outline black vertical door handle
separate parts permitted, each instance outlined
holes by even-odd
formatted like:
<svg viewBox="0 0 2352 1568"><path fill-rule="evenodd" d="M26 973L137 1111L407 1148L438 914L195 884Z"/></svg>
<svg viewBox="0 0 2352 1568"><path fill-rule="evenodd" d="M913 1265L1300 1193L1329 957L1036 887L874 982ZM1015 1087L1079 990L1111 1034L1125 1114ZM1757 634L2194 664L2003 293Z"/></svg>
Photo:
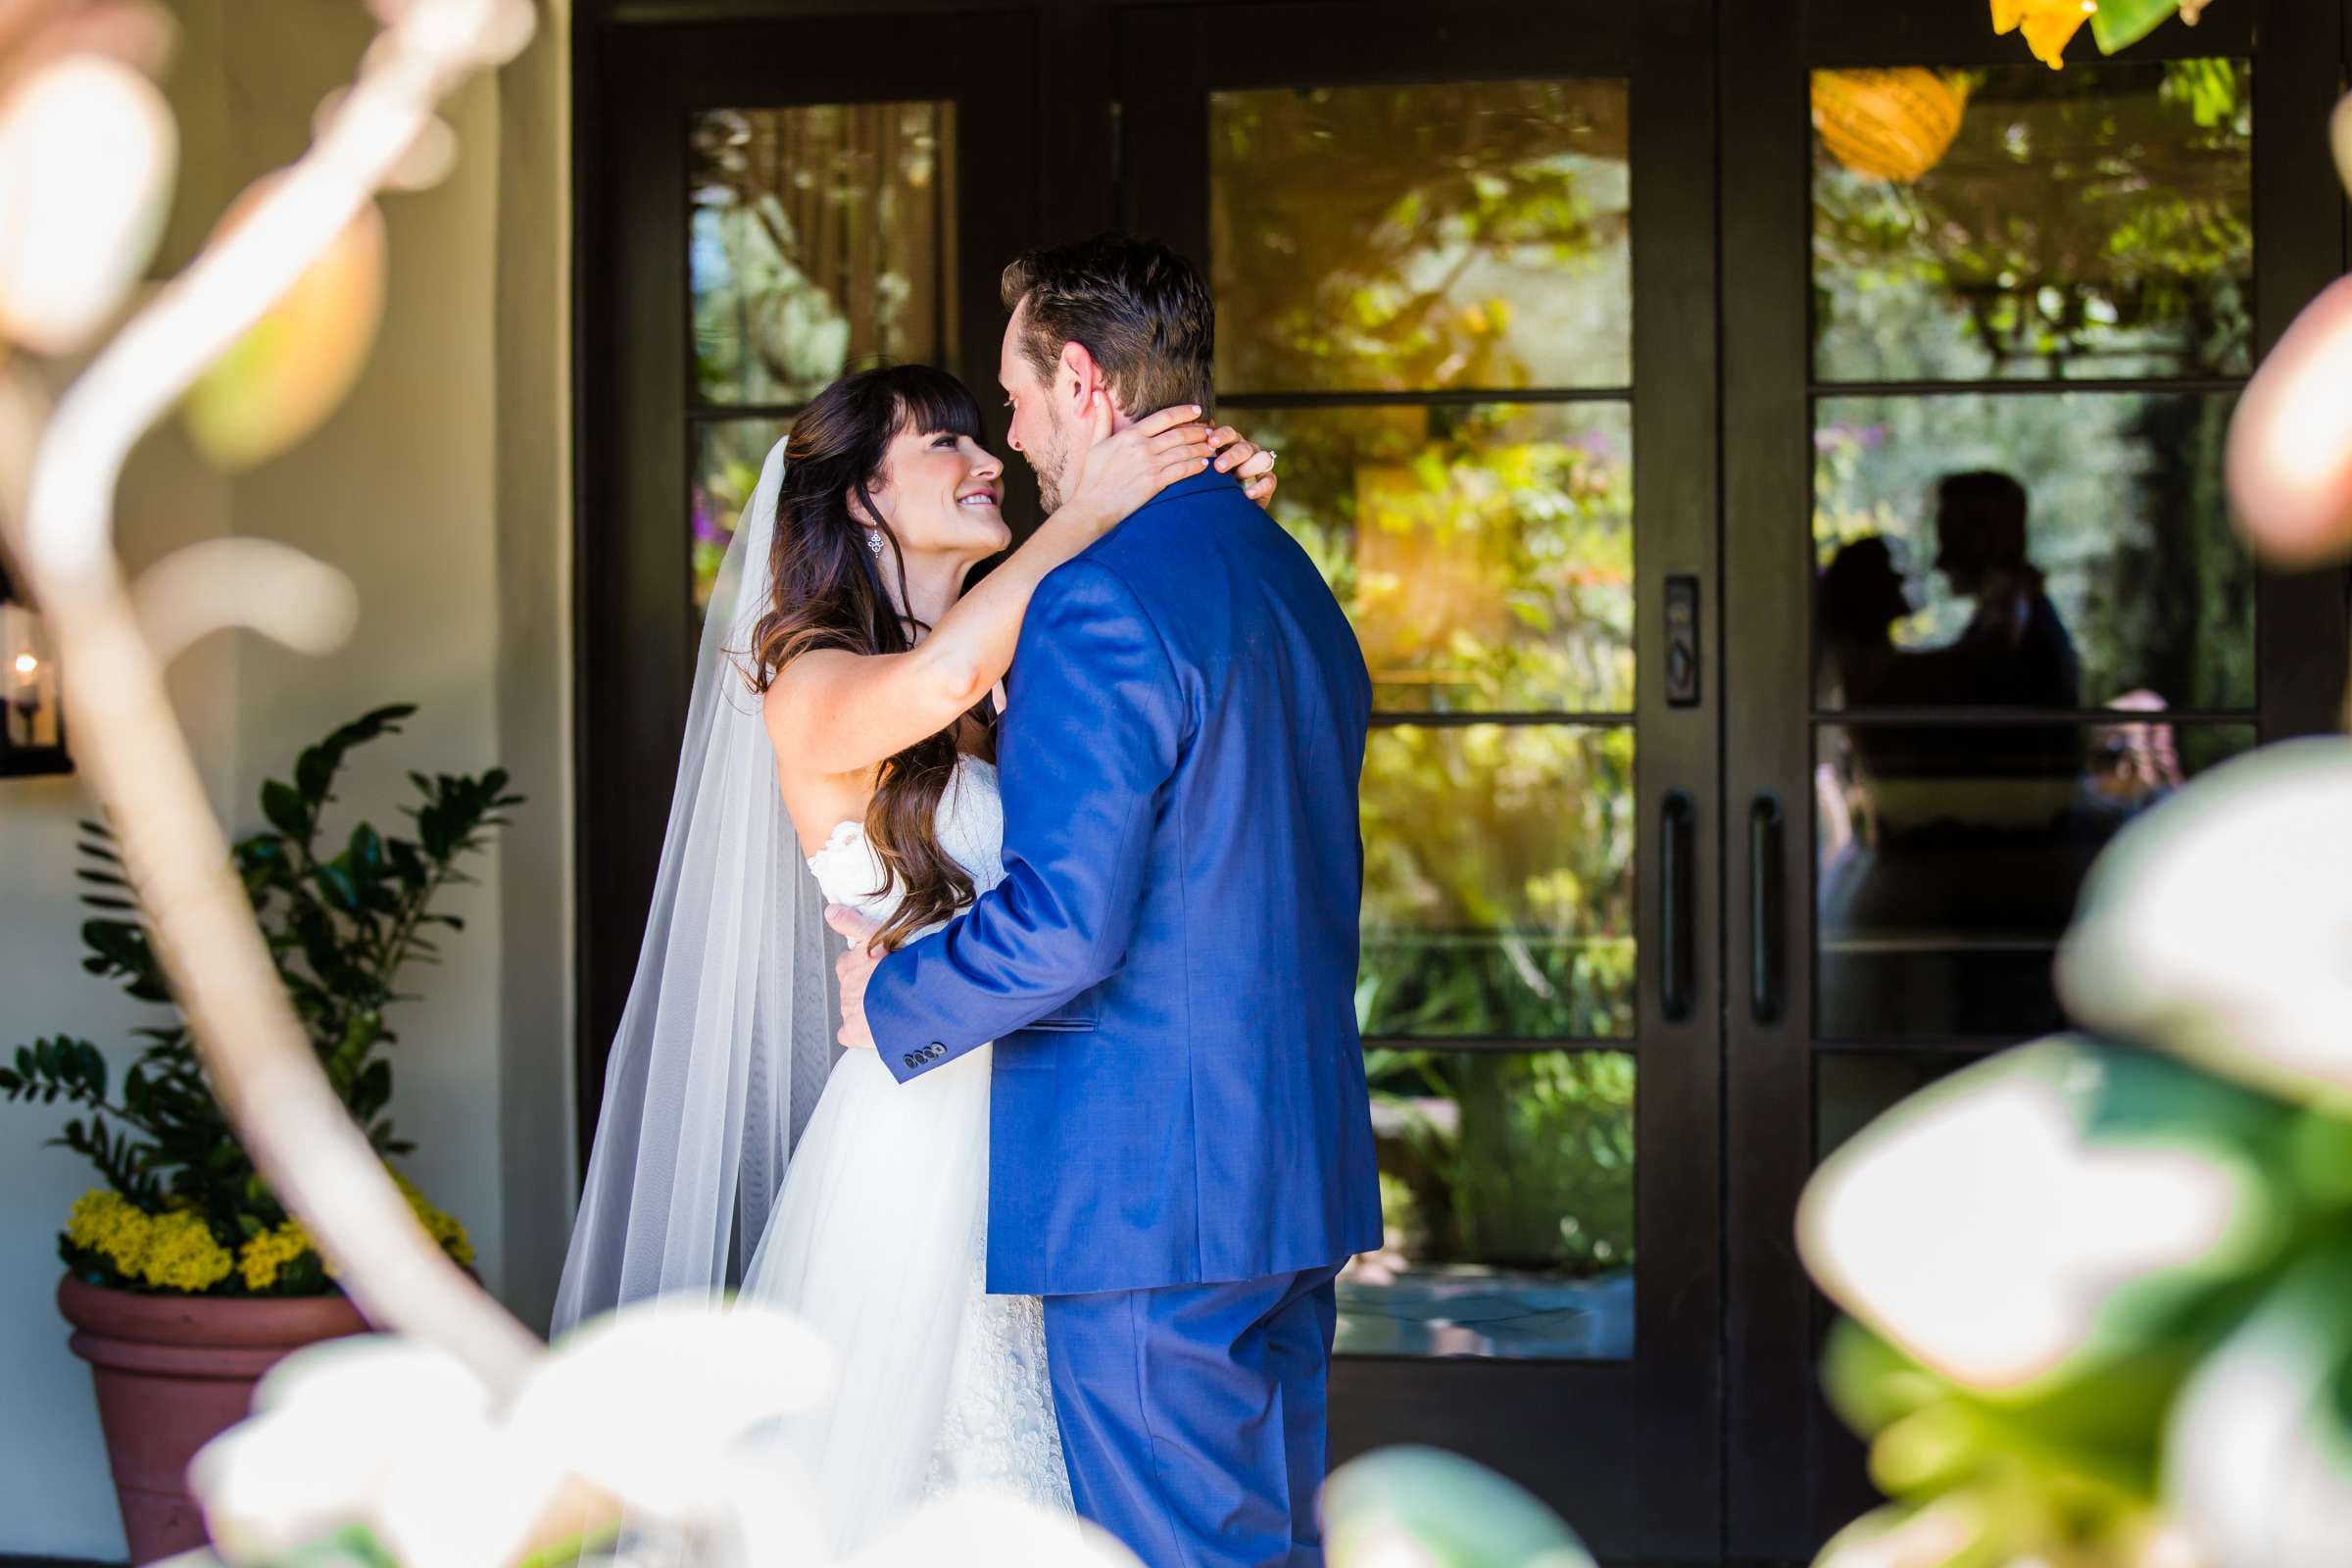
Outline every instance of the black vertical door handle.
<svg viewBox="0 0 2352 1568"><path fill-rule="evenodd" d="M1681 1022L1690 1017L1694 1003L1694 807L1690 795L1678 790L1668 792L1663 803L1661 853L1661 986L1663 1013L1668 1022Z"/></svg>
<svg viewBox="0 0 2352 1568"><path fill-rule="evenodd" d="M1777 796L1761 792L1752 801L1749 815L1750 960L1749 964L1751 1015L1757 1023L1777 1023L1784 1012L1786 951L1784 841L1785 812Z"/></svg>

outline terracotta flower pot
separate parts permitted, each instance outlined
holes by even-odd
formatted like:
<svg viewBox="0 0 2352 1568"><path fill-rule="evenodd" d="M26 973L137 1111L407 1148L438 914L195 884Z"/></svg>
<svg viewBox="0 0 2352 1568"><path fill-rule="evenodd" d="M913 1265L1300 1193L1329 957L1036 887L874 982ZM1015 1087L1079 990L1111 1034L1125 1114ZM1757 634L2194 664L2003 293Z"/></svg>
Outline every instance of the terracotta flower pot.
<svg viewBox="0 0 2352 1568"><path fill-rule="evenodd" d="M93 1287L68 1276L58 1289L59 1307L74 1329L69 1348L92 1366L102 1424L132 1563L144 1563L206 1544L200 1509L186 1490L184 1475L195 1450L245 1416L257 1378L287 1353L318 1341L366 1331L369 1327L344 1296L293 1298L224 1298L143 1295Z"/></svg>

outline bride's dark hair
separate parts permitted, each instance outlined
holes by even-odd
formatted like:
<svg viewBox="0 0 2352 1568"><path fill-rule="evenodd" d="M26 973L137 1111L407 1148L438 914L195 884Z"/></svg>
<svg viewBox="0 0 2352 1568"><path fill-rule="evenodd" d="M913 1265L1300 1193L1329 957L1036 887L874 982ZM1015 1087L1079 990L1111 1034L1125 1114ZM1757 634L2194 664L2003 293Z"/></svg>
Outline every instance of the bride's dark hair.
<svg viewBox="0 0 2352 1568"><path fill-rule="evenodd" d="M753 629L750 673L754 688L763 694L793 658L823 648L871 655L905 652L927 627L902 614L884 584L882 556L869 547L868 528L879 528L904 580L904 551L872 499L893 440L902 430L981 438L981 409L956 377L929 366L909 365L860 371L834 381L798 415L788 439L770 561L772 607ZM904 897L874 942L881 951L893 951L922 927L946 918L974 898L972 879L937 840L937 809L958 764L953 724L884 760L865 816L865 833L889 880ZM970 715L987 724L984 708Z"/></svg>

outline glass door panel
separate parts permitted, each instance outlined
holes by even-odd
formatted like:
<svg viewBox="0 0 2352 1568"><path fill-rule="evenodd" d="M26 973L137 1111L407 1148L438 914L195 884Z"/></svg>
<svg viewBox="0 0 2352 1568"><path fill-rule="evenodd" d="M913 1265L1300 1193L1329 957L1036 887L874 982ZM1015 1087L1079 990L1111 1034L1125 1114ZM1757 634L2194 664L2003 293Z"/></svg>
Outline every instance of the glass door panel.
<svg viewBox="0 0 2352 1568"><path fill-rule="evenodd" d="M689 129L688 226L681 239L690 297L693 375L687 417L694 456L687 513L694 611L699 614L768 449L788 432L798 408L845 372L886 363L944 363L956 340L955 104L949 100L706 109L694 115Z"/></svg>
<svg viewBox="0 0 2352 1568"><path fill-rule="evenodd" d="M1633 736L1623 725L1392 723L1377 726L1369 739L1360 803L1366 860L1358 1022L1368 1040L1471 1040L1515 1043L1632 1040L1637 1006L1634 867Z"/></svg>
<svg viewBox="0 0 2352 1568"><path fill-rule="evenodd" d="M1356 625L1376 688L1362 797L1367 867L1358 1020L1370 1046L1389 1245L1342 1276L1341 1353L1625 1358L1634 1347L1633 1055L1582 1058L1570 1045L1635 1035L1633 473L1630 401L1631 203L1624 80L1509 80L1215 91L1207 95L1211 282L1219 303L1218 405L1286 461L1275 516L1310 550Z"/></svg>
<svg viewBox="0 0 2352 1568"><path fill-rule="evenodd" d="M2250 372L2253 319L2252 74L2249 61L2229 58L2142 59L2132 56L2051 71L2034 62L1971 69L1912 65L1812 73L1813 371L1823 381L2036 380L2237 376Z"/></svg>
<svg viewBox="0 0 2352 1568"><path fill-rule="evenodd" d="M1724 49L1749 64L1727 107L1724 246L1747 260L1750 309L1726 315L1727 571L1754 588L1734 610L1724 765L1732 807L1763 822L1731 884L1735 961L1727 1042L1732 1481L1727 1526L1743 1556L1807 1555L1866 1500L1859 1454L1816 1394L1818 1336L1828 1320L1786 1238L1810 1164L1902 1096L1984 1054L2066 1026L2050 968L2086 873L2117 833L2205 769L2276 736L2282 613L2340 643L2341 610L2324 615L2260 572L2230 525L2222 473L2229 421L2244 378L2310 288L2313 234L2340 266L2343 236L2333 218L2296 241L2291 211L2258 198L2257 146L2292 93L2324 112L2321 76L2284 63L2268 19L2259 62L2250 20L2162 31L2117 60L2084 57L2054 73L1953 18L1895 18L1837 3L1727 17ZM1801 139L1811 158L1777 162Z"/></svg>
<svg viewBox="0 0 2352 1568"><path fill-rule="evenodd" d="M952 370L983 394L992 385L1002 323L995 279L1004 262L1035 241L1034 56L1021 36L991 16L930 18L923 50L906 50L901 21L814 15L794 20L781 46L772 20L638 27L593 60L596 112L581 119L602 162L582 190L583 253L581 506L581 808L579 1126L595 1126L607 1050L624 1004L659 854L701 620L718 566L768 453L811 397L844 372L885 362L925 362Z"/></svg>
<svg viewBox="0 0 2352 1568"><path fill-rule="evenodd" d="M1357 1257L1344 1277L1336 1352L1344 1355L1623 1360L1634 1352L1634 1057L1618 1052L1522 1053L1391 1048L1367 1051L1388 1239L1382 1250Z"/></svg>
<svg viewBox="0 0 2352 1568"><path fill-rule="evenodd" d="M1606 401L1277 406L1219 394L1224 408L1249 415L1250 434L1282 457L1275 514L1314 557L1359 631L1382 713L1628 712L1634 700L1633 463L1630 404Z"/></svg>
<svg viewBox="0 0 2352 1568"><path fill-rule="evenodd" d="M1411 391L1457 387L1622 387L1631 382L1631 223L1627 83L1621 80L1513 80L1228 90L1209 95L1210 259L1219 284L1218 388L1225 398L1267 392Z"/></svg>
<svg viewBox="0 0 2352 1568"><path fill-rule="evenodd" d="M2051 984L2051 966L2089 866L2123 827L2208 766L2253 747L2253 725L2134 720L2096 725L1903 723L1825 725L1815 729L1817 790L1814 802L1815 1036L1824 1042L2013 1041L2063 1028L2066 1020Z"/></svg>
<svg viewBox="0 0 2352 1568"><path fill-rule="evenodd" d="M697 395L705 403L800 404L847 370L886 361L938 363L956 338L954 274L955 106L950 101L709 109L696 116L691 130L689 260Z"/></svg>
<svg viewBox="0 0 2352 1568"><path fill-rule="evenodd" d="M1387 1239L1341 1277L1333 1440L1341 1455L1396 1439L1440 1441L1504 1469L1555 1501L1609 1557L1663 1562L1713 1555L1714 1031L1692 967L1667 1006L1667 954L1701 954L1712 930L1698 859L1715 757L1702 652L1686 640L1677 665L1697 678L1670 689L1664 657L1666 578L1681 573L1690 638L1705 626L1713 556L1709 127L1678 88L1711 69L1689 28L1700 8L1663 4L1637 16L1530 14L1524 7L1469 4L1439 23L1448 69L1432 72L1432 18L1377 4L1333 35L1328 7L1253 7L1248 51L1206 48L1220 14L1204 7L1135 12L1128 20L1128 225L1207 254L1219 314L1216 401L1221 416L1281 455L1275 519L1305 547L1353 622L1375 688L1360 805L1366 855L1358 1019L1373 1092ZM1677 791L1699 805L1676 832L1688 878L1662 877L1663 800Z"/></svg>
<svg viewBox="0 0 2352 1568"><path fill-rule="evenodd" d="M2255 566L2229 520L2221 467L2236 377L2248 371L2253 288L2251 64L2241 58L2186 58L2052 73L2040 67L1814 72L1812 514L1816 1039L2016 1040L2062 1024L2049 967L2088 865L2121 826L2206 765L2254 743ZM1872 129L1934 111L1949 138L1894 168ZM2098 710L2167 717L2127 723L2084 723Z"/></svg>
<svg viewBox="0 0 2352 1568"><path fill-rule="evenodd" d="M1924 66L1813 73L1811 439L1813 893L1810 931L1815 1143L1845 1137L1873 1099L2007 1044L2065 1026L2050 968L2085 874L2115 833L2202 769L2256 741L2256 569L2228 517L2221 460L2237 385L2250 370L2254 300L2252 66L2244 58L2191 57L2069 68ZM1889 81L1956 116L1947 146L1889 169L1868 139L1890 117ZM1832 1516L1864 1499L1853 1444L1816 1410L1819 1506Z"/></svg>
<svg viewBox="0 0 2352 1568"><path fill-rule="evenodd" d="M697 618L708 604L728 545L756 487L767 454L792 428L788 416L693 420L691 428L694 450L688 510L692 601Z"/></svg>
<svg viewBox="0 0 2352 1568"><path fill-rule="evenodd" d="M2234 391L2101 390L1827 394L1814 402L1817 705L1823 708L1993 706L2075 710L2115 706L2250 712L2256 705L2256 567L2230 523L2223 492L2223 455Z"/></svg>

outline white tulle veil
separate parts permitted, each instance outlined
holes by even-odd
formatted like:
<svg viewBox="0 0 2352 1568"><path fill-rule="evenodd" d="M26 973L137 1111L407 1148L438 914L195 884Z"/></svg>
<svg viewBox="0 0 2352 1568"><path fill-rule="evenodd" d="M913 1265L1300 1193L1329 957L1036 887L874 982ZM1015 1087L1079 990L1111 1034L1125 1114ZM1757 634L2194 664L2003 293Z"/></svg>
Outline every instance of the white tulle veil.
<svg viewBox="0 0 2352 1568"><path fill-rule="evenodd" d="M781 802L773 749L744 668L753 630L771 601L770 554L784 470L784 442L773 447L724 558L704 625L670 815L639 961L608 1064L601 1113L551 1327L560 1334L585 1318L655 1295L722 1293L734 1287L765 1229L791 1149L814 1106L836 1055L823 901Z"/></svg>

